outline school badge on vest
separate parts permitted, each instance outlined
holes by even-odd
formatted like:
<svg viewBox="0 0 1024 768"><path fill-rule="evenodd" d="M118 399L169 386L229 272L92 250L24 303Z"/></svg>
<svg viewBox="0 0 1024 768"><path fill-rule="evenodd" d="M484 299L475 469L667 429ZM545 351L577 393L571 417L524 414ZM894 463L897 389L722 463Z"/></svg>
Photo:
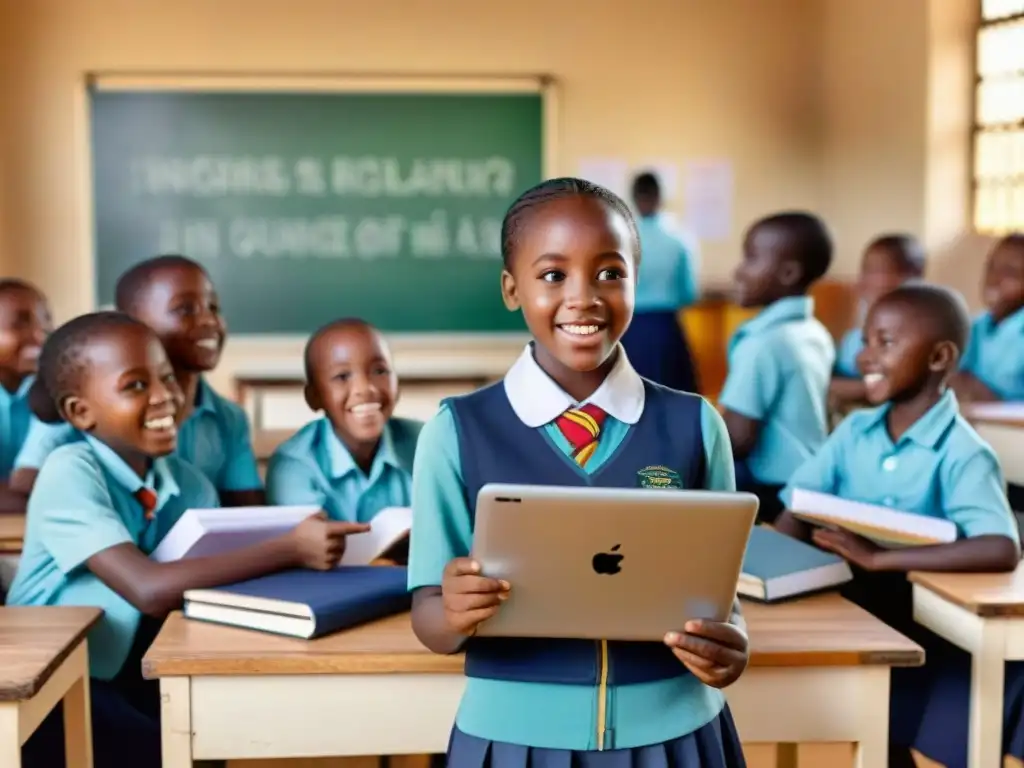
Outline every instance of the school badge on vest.
<svg viewBox="0 0 1024 768"><path fill-rule="evenodd" d="M682 484L679 474L665 466L650 466L642 469L637 472L639 486L643 488L662 489L682 489Z"/></svg>

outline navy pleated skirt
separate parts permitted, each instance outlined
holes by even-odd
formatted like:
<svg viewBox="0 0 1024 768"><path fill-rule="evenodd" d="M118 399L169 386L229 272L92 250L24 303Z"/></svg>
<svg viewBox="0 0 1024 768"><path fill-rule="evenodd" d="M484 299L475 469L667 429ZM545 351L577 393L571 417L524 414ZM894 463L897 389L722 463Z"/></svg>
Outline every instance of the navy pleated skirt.
<svg viewBox="0 0 1024 768"><path fill-rule="evenodd" d="M452 731L448 752L448 768L745 768L745 761L737 732L727 705L714 720L692 733L663 743L641 747L600 751L578 751L530 747L485 739L469 735L456 728Z"/></svg>
<svg viewBox="0 0 1024 768"><path fill-rule="evenodd" d="M622 339L622 343L633 367L642 376L654 382L677 390L695 393L699 391L695 370L685 332L679 322L677 313L673 311L636 312L631 323Z"/></svg>

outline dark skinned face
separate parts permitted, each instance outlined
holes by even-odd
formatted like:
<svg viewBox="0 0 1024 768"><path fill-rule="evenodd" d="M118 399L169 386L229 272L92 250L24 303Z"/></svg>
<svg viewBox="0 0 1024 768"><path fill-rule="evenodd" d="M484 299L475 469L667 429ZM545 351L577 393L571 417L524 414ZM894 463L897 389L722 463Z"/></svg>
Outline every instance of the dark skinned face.
<svg viewBox="0 0 1024 768"><path fill-rule="evenodd" d="M9 288L0 294L0 384L11 391L16 390L26 377L36 372L42 345L53 328L49 309L44 298L35 291L28 288Z"/></svg>
<svg viewBox="0 0 1024 768"><path fill-rule="evenodd" d="M764 226L754 226L746 235L743 246L743 259L734 273L738 303L744 307L761 307L793 294L802 277L802 267L792 255L792 237L780 227Z"/></svg>
<svg viewBox="0 0 1024 768"><path fill-rule="evenodd" d="M524 214L530 217L518 240L507 271L502 274L502 294L509 310L521 309L527 326L535 341L535 357L543 369L570 394L575 394L566 381L576 374L598 371L608 364L633 315L634 303L636 255L627 219L600 200L582 195L556 199Z"/></svg>
<svg viewBox="0 0 1024 768"><path fill-rule="evenodd" d="M376 446L387 422L393 412L398 396L398 383L388 348L379 333L367 326L352 324L329 329L318 338L310 350L311 378L306 387L307 402L313 410L324 410L336 433L354 455L361 449Z"/></svg>
<svg viewBox="0 0 1024 768"><path fill-rule="evenodd" d="M1024 307L1024 244L1010 241L1005 241L996 246L988 260L983 287L984 301L997 323Z"/></svg>
<svg viewBox="0 0 1024 768"><path fill-rule="evenodd" d="M106 444L138 471L148 458L167 455L175 450L177 442L176 414L181 402L181 395L165 351L156 336L146 328L117 327L92 339L84 352L86 369L81 375L78 390L61 403L65 418L76 428L92 435Z"/></svg>
<svg viewBox="0 0 1024 768"><path fill-rule="evenodd" d="M899 402L914 398L931 387L937 387L952 370L958 358L956 347L952 342L939 340L936 334L917 318L912 308L906 304L884 300L871 307L864 328L864 346L857 359L858 367L862 374L868 400L873 406L890 401Z"/></svg>
<svg viewBox="0 0 1024 768"><path fill-rule="evenodd" d="M184 266L169 266L159 270L136 301L131 313L137 319L153 328L162 342L175 369L184 372L205 372L214 369L219 362L226 335L226 324L220 313L218 297L209 279L201 269Z"/></svg>
<svg viewBox="0 0 1024 768"><path fill-rule="evenodd" d="M889 248L875 246L867 250L863 256L860 274L858 281L858 295L868 308L883 296L899 287L913 276L900 269L900 264L898 260Z"/></svg>

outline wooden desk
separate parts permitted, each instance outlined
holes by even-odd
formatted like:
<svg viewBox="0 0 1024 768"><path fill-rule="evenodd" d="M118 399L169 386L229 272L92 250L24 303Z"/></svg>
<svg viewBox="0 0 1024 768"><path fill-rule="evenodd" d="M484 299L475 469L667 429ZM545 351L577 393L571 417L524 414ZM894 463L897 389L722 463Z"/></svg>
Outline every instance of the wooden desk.
<svg viewBox="0 0 1024 768"><path fill-rule="evenodd" d="M989 443L998 456L1005 476L1008 481L1020 485L1024 485L1024 415L1014 413L1003 415L987 412L983 403L975 409L969 404L964 406L964 416L971 422L981 437Z"/></svg>
<svg viewBox="0 0 1024 768"><path fill-rule="evenodd" d="M19 554L22 549L25 531L25 514L0 514L0 554Z"/></svg>
<svg viewBox="0 0 1024 768"><path fill-rule="evenodd" d="M189 621L173 613L143 661L143 675L161 680L164 768L185 768L195 759L212 759L444 753L464 683L462 657L432 655L414 638L407 614L310 642ZM886 764L890 666L922 664L923 650L838 595L826 595L773 607L751 604L745 607L752 643L752 666L727 695L745 743L853 742L859 767L874 768Z"/></svg>
<svg viewBox="0 0 1024 768"><path fill-rule="evenodd" d="M253 448L257 463L264 464L269 461L275 450L284 442L296 434L297 430L291 429L267 430L266 429L253 432Z"/></svg>
<svg viewBox="0 0 1024 768"><path fill-rule="evenodd" d="M971 768L984 768L1001 765L1004 680L1004 662L1008 660L1024 660L1024 563L1012 574L969 574L911 573L915 620L956 645L972 654L970 733L968 759Z"/></svg>
<svg viewBox="0 0 1024 768"><path fill-rule="evenodd" d="M102 614L99 609L62 607L2 607L0 611L0 766L15 768L21 765L21 747L58 703L63 701L67 768L92 768L92 753L88 663L85 635Z"/></svg>

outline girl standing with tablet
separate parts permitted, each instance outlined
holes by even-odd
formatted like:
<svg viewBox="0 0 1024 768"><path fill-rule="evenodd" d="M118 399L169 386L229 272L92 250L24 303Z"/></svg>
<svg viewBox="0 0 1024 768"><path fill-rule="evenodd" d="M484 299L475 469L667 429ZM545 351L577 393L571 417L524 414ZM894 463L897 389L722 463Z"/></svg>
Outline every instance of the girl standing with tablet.
<svg viewBox="0 0 1024 768"><path fill-rule="evenodd" d="M721 689L738 680L748 661L747 636L737 603L728 622L689 621L685 615L660 643L474 637L477 625L498 611L516 585L487 577L470 557L476 494L487 482L735 490L732 452L724 424L712 406L698 396L668 389L639 377L619 344L633 315L635 276L640 257L636 224L626 204L608 190L579 179L549 180L525 192L510 208L502 227L502 294L509 311L522 311L533 339L501 383L446 402L421 433L413 474L414 521L409 564L410 589L414 590L413 627L423 643L437 654L466 650L467 685L449 744L448 761L453 768L517 768L531 764L689 768L743 768L741 745Z"/></svg>

